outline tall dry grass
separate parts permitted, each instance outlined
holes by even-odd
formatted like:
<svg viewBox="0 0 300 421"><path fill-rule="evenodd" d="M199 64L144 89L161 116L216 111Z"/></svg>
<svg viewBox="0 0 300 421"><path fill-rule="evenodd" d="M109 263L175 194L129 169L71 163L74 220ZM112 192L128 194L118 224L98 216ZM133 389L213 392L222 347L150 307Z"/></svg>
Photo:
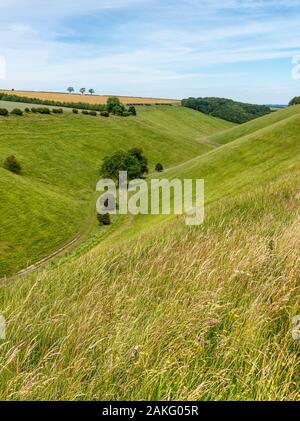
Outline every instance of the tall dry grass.
<svg viewBox="0 0 300 421"><path fill-rule="evenodd" d="M0 344L1 377L0 399L82 399L126 399L239 400L299 400L299 341L293 340L291 333L291 320L300 310L299 290L300 262L299 175L293 175L260 189L209 208L205 226L188 229L180 218L154 232L113 247L105 253L97 255L93 252L67 265L16 281L1 287L1 311L7 318L7 340Z"/></svg>

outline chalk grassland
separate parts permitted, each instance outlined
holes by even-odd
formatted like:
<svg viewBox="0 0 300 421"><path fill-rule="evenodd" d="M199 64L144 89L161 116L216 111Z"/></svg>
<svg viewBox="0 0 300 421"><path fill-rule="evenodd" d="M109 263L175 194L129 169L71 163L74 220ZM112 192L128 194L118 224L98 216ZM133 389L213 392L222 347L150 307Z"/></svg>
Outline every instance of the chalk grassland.
<svg viewBox="0 0 300 421"><path fill-rule="evenodd" d="M81 102L91 104L106 104L109 95L96 95L84 94L86 95L62 93L50 92L26 91L14 91L0 90L1 93L11 94L31 98L36 98L44 100L48 100L65 102L72 102L76 103ZM165 104L180 105L182 101L171 99L147 98L138 97L118 96L123 104L151 104L149 105L158 104Z"/></svg>
<svg viewBox="0 0 300 421"><path fill-rule="evenodd" d="M180 217L119 246L114 246L101 253L92 252L75 261L54 270L28 276L3 286L0 291L0 307L7 320L7 340L0 343L1 368L0 399L5 400L98 400L293 400L299 400L299 341L292 340L292 317L299 313L300 233L299 216L299 173L295 172L244 194L208 207L205 225L197 228L187 228Z"/></svg>
<svg viewBox="0 0 300 421"><path fill-rule="evenodd" d="M102 158L120 149L126 150L132 147L141 147L149 159L150 171L154 171L154 165L161 161L166 168L190 159L211 150L214 146L198 140L199 135L208 135L232 126L226 122L179 107L158 106L154 107L141 107L137 117L124 118L118 117L104 118L70 114L45 116L31 114L20 117L9 116L0 118L0 208L2 216L0 220L0 275L10 274L29 265L51 253L76 237L89 220L93 219L92 230L98 230L95 212L95 187L98 180ZM17 176L3 169L2 163L6 157L15 154L23 168L23 176ZM160 119L164 119L163 128Z"/></svg>
<svg viewBox="0 0 300 421"><path fill-rule="evenodd" d="M300 143L299 139L300 123L300 106L294 107L288 115L285 110L279 111L275 119L270 121L269 116L262 117L251 130L247 128L243 133L251 133L237 138L237 131L241 130L242 126L237 126L217 135L208 136L204 139L208 142L226 136L228 144L220 145L207 153L169 169L163 173L163 177L173 178L205 179L205 201L206 205L224 198L233 196L242 192L249 191L260 184L271 180L284 173L300 170ZM169 220L171 216L139 215L128 231L122 234L122 238L129 238L145 228L161 224L162 220ZM232 142L228 141L231 136Z"/></svg>
<svg viewBox="0 0 300 421"><path fill-rule="evenodd" d="M164 177L204 177L206 181L206 219L204 225L192 228L185 225L182 216L164 222L164 217L138 217L128 229L121 232L118 241L110 242L60 266L5 283L0 290L0 308L7 321L7 340L0 343L1 372L0 399L73 400L141 400L299 400L300 342L294 340L291 334L293 317L300 313L299 285L300 273L300 147L299 140L300 120L299 107L292 110L294 114L267 126L261 121L258 130L217 148L165 172Z"/></svg>

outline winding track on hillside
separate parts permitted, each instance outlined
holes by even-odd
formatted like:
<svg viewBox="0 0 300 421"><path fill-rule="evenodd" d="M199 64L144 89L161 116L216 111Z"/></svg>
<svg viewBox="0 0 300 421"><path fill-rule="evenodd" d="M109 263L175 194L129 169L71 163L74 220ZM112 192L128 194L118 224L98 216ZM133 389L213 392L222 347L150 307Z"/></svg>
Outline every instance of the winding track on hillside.
<svg viewBox="0 0 300 421"><path fill-rule="evenodd" d="M95 199L90 204L91 208L86 221L83 227L76 237L64 245L55 250L47 256L12 275L0 278L0 281L6 280L18 276L22 276L36 271L44 267L56 259L65 255L84 243L88 239L93 227L93 224L95 216ZM115 238L128 229L133 224L134 216L128 215L124 221L116 230L113 224L108 232L108 234L103 240L99 239L99 243L94 247L97 248L112 239ZM193 139L197 142L205 143L213 147L210 153L217 148L223 146L211 140L209 136L200 136ZM189 163L193 162L199 158L197 155L196 157L167 168L160 174L164 174L182 167ZM156 172L152 172L147 177L150 178L157 174Z"/></svg>
<svg viewBox="0 0 300 421"><path fill-rule="evenodd" d="M0 281L4 281L13 278L17 276L24 276L27 274L35 272L40 269L44 267L48 264L52 262L59 257L61 257L72 251L75 247L80 245L84 243L87 239L92 229L95 216L95 212L94 207L95 202L94 198L90 205L91 209L88 216L83 228L80 233L78 233L76 237L64 245L55 250L47 256L36 262L31 264L27 267L10 276L6 276L0 279ZM109 240L116 237L128 229L132 225L134 218L134 216L129 215L121 225L115 230L112 224L111 230L112 232L104 239L99 241L99 243L96 247L107 242ZM160 174L166 173L171 170L174 170L188 163L193 161L199 157L194 157L192 159L170 167L166 168L164 172ZM154 172L148 175L149 179L150 178L158 173ZM203 137L194 140L198 141Z"/></svg>

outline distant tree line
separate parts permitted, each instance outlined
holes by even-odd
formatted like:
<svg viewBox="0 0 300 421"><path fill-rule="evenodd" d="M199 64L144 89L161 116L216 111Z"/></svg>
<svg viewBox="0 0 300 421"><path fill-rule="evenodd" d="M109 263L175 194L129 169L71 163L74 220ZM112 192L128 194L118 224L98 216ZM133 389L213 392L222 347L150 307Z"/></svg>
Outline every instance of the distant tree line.
<svg viewBox="0 0 300 421"><path fill-rule="evenodd" d="M263 116L272 112L271 108L267 106L263 105L258 105L243 103L227 99L211 97L205 98L196 98L190 97L190 98L182 100L182 106L184 107L191 108L200 112L229 121L235 123L241 124L259 117Z"/></svg>
<svg viewBox="0 0 300 421"><path fill-rule="evenodd" d="M299 105L300 103L300 96L296 97L295 97L289 102L289 106Z"/></svg>

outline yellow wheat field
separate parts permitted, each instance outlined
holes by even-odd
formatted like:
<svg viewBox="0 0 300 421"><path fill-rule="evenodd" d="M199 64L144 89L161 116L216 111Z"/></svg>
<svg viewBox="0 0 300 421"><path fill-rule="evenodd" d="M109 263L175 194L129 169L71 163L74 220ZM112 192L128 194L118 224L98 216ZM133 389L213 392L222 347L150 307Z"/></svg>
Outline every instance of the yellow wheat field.
<svg viewBox="0 0 300 421"><path fill-rule="evenodd" d="M93 104L105 104L109 96L103 95L93 95L87 94L83 95L79 94L74 94L51 92L22 91L12 91L2 90L1 92L3 93L16 95L31 98L35 98L43 100L48 100L64 102L64 101L77 103L79 102ZM140 97L120 96L119 97L122 103L127 104L170 104L179 105L181 101L172 99L145 98Z"/></svg>

